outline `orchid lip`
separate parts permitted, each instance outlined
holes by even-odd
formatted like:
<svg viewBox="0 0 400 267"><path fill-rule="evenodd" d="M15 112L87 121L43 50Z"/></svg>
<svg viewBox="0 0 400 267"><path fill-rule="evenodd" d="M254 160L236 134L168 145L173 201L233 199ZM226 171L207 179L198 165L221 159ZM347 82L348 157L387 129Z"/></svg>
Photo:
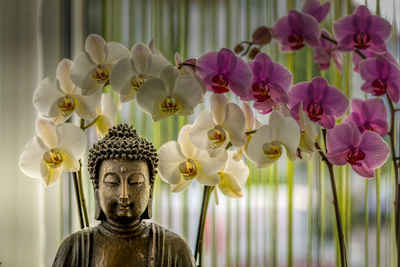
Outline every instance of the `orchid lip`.
<svg viewBox="0 0 400 267"><path fill-rule="evenodd" d="M387 87L387 79L385 78L376 78L371 84L374 89L373 90L373 94L376 96L380 96L386 93Z"/></svg>
<svg viewBox="0 0 400 267"><path fill-rule="evenodd" d="M268 83L262 82L258 82L253 84L252 89L254 92L254 97L257 103L258 102L263 102L269 99L270 97L269 93L270 89L270 84Z"/></svg>
<svg viewBox="0 0 400 267"><path fill-rule="evenodd" d="M360 49L365 49L369 47L370 37L368 33L360 32L358 32L353 36L353 40L355 48Z"/></svg>
<svg viewBox="0 0 400 267"><path fill-rule="evenodd" d="M307 105L306 110L307 113L310 119L315 122L320 121L322 117L323 113L323 108L317 103L311 103Z"/></svg>
<svg viewBox="0 0 400 267"><path fill-rule="evenodd" d="M216 74L212 79L212 84L211 86L214 92L217 93L224 93L229 91L228 86L229 86L229 82L225 75L223 74Z"/></svg>
<svg viewBox="0 0 400 267"><path fill-rule="evenodd" d="M288 38L288 42L290 43L290 47L294 50L298 50L304 47L303 37L295 33L292 33Z"/></svg>
<svg viewBox="0 0 400 267"><path fill-rule="evenodd" d="M352 165L357 165L358 167L361 163L360 161L364 160L365 158L365 154L362 150L358 148L354 148L354 149L348 152L346 160Z"/></svg>
<svg viewBox="0 0 400 267"><path fill-rule="evenodd" d="M104 65L98 64L94 70L93 69L92 76L93 78L100 83L102 83L108 81L109 77L109 74Z"/></svg>

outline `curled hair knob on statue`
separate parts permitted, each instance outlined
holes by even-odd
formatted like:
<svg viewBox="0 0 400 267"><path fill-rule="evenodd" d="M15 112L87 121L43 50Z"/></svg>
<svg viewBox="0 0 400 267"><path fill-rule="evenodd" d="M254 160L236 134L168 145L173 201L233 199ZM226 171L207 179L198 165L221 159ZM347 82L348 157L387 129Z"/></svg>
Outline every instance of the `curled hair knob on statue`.
<svg viewBox="0 0 400 267"><path fill-rule="evenodd" d="M65 239L58 250L53 266L195 266L193 255L185 240L168 229L154 223L142 220L151 218L153 187L157 172L157 151L149 141L138 135L133 127L126 124L121 124L111 128L106 136L100 140L89 150L88 169L94 190L95 204L95 219L101 222L96 225L82 230L72 234Z"/></svg>

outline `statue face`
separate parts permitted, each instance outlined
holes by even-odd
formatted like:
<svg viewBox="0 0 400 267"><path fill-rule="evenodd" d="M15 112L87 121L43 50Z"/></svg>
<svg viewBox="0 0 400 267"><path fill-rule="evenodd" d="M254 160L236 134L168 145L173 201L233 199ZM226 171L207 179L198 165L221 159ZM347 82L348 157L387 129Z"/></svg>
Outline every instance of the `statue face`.
<svg viewBox="0 0 400 267"><path fill-rule="evenodd" d="M99 181L98 194L100 207L107 217L107 220L115 224L129 225L139 219L142 214L146 209L149 201L151 189L149 182L149 169L146 161L140 160L109 159L102 162L99 172Z"/></svg>

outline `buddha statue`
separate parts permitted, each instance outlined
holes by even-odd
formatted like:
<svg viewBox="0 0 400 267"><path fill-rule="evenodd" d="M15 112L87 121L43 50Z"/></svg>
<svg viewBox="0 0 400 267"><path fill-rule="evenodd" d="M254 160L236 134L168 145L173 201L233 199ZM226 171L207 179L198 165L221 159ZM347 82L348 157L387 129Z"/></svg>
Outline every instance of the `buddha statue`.
<svg viewBox="0 0 400 267"><path fill-rule="evenodd" d="M155 223L144 221L151 218L153 186L157 171L157 152L151 143L137 135L135 130L130 126L123 124L111 128L106 136L92 147L89 151L88 168L94 189L95 201L95 217L100 223L72 234L63 241L54 260L53 266L186 266L195 266L193 255L188 245L181 237L169 230Z"/></svg>

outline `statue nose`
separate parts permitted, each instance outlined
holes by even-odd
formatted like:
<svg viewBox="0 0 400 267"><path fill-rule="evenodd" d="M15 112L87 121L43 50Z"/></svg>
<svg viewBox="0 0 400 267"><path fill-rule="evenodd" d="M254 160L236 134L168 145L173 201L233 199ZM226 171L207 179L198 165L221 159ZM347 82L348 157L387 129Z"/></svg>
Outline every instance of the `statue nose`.
<svg viewBox="0 0 400 267"><path fill-rule="evenodd" d="M129 197L127 191L127 185L128 184L124 183L123 182L120 194L120 201L123 203L127 203L129 199Z"/></svg>

